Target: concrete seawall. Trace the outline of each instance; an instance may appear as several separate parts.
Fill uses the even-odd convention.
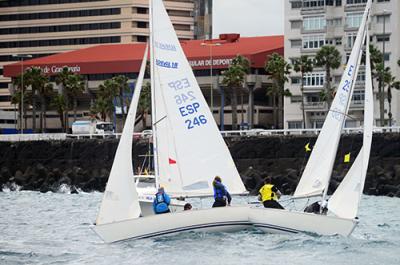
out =
[[[0,142],[0,187],[10,186],[14,182],[26,190],[55,191],[62,184],[67,184],[86,191],[104,190],[118,141],[113,139],[93,140],[42,141],[30,142]],[[270,175],[285,194],[293,193],[309,155],[304,148],[308,142],[312,148],[316,138],[307,136],[269,136],[271,137],[243,138],[231,138],[226,140],[244,182],[250,193],[255,194],[265,176]],[[374,134],[370,163],[364,193],[374,195],[400,196],[400,134]],[[362,143],[362,134],[344,136],[340,143],[330,188],[334,190],[352,164],[343,162],[343,156],[351,151],[351,162],[355,160]],[[141,164],[142,157],[137,156],[145,154],[148,148],[147,144],[143,142],[134,145],[134,163],[135,167]]]

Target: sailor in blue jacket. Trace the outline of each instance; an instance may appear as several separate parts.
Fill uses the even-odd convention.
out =
[[[227,205],[227,203],[229,207],[232,199],[229,193],[226,188],[222,183],[221,177],[217,176],[214,179],[213,184],[214,194],[214,198],[215,200],[212,207],[223,207]]]
[[[156,214],[170,213],[169,205],[170,203],[170,199],[169,195],[166,194],[163,187],[160,187],[155,195],[155,198],[153,202],[153,209],[155,213]]]

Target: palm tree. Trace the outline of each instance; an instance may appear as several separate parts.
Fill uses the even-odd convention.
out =
[[[40,99],[41,111],[40,127],[40,131],[43,133],[46,131],[47,127],[47,118],[46,120],[47,113],[46,115],[47,108],[47,104],[49,100],[49,97],[51,97],[53,90],[53,84],[51,83],[47,83],[45,86],[41,87],[38,91]]]
[[[73,75],[75,74],[71,71],[70,71],[68,67],[64,67],[61,72],[58,73],[55,77],[55,81],[57,85],[61,85],[61,93],[63,96],[66,106],[65,113],[63,114],[67,117],[64,118],[65,128],[66,133],[69,127],[69,121],[68,123],[69,114],[68,110],[70,105],[69,98],[67,91],[68,80],[72,74]]]
[[[303,55],[300,58],[295,60],[294,63],[294,71],[296,72],[300,72],[301,74],[301,85],[302,105],[303,123],[303,127],[305,130],[306,126],[304,103],[304,77],[305,73],[312,72],[313,70],[313,60],[308,57],[309,56]]]
[[[269,76],[272,81],[272,86],[267,90],[267,94],[272,98],[272,102],[274,110],[274,124],[275,128],[283,128],[283,97],[292,95],[289,90],[284,88],[285,83],[288,81],[288,75],[290,74],[291,66],[285,61],[283,57],[276,53],[274,53],[269,56],[267,61],[265,64],[265,70]]]
[[[227,70],[223,72],[223,78],[222,83],[226,86],[230,88],[231,94],[232,119],[232,129],[237,130],[237,90],[242,89],[245,79],[246,75],[249,71],[250,66],[249,65],[249,61],[244,57],[238,54],[232,61],[232,62]]]
[[[91,112],[95,114],[100,113],[101,119],[102,121],[106,121],[108,115],[112,114],[113,110],[113,106],[110,107],[109,102],[105,99],[101,97],[98,97],[95,102],[95,104],[91,110]]]
[[[25,124],[24,128],[26,129],[27,127],[27,118],[26,112],[28,100],[27,102],[27,98],[28,99],[26,96],[27,82],[25,82],[25,73],[23,73],[12,80],[15,91],[12,97],[12,103],[14,104],[18,104],[19,116],[19,121],[21,131],[22,129],[22,122],[23,124],[22,115],[22,109],[24,110]],[[23,102],[21,102],[21,95],[25,96]],[[23,88],[22,86],[23,83]]]
[[[383,85],[384,87],[384,77],[385,73],[383,63],[383,56],[382,52],[378,50],[375,46],[371,44],[370,47],[371,69],[373,78],[377,80],[378,84],[378,90],[377,97],[379,101],[379,106],[380,122],[383,126],[385,122],[384,121],[384,102],[385,98],[384,91]],[[373,83],[373,90],[374,88],[374,81]]]
[[[324,46],[317,52],[316,57],[316,66],[323,67],[325,68],[326,75],[325,76],[325,87],[326,97],[328,105],[328,109],[330,108],[333,98],[333,90],[331,86],[331,71],[340,67],[341,63],[341,59],[342,57],[339,51],[333,46]]]
[[[38,95],[42,100],[41,101],[41,105],[45,104],[42,98],[44,97],[43,93],[47,93],[47,91],[51,88],[48,86],[49,80],[49,78],[45,76],[40,68],[32,67],[26,71],[26,82],[31,88],[32,115],[33,119],[32,120],[32,127],[33,131],[36,131],[36,117],[37,99]],[[40,128],[42,132],[43,126],[43,106],[42,106],[40,118]]]
[[[95,110],[99,110],[96,112],[102,114],[103,121],[104,119],[105,121],[107,114],[111,120],[111,118],[114,110],[114,105],[113,101],[115,97],[119,94],[118,88],[114,80],[112,79],[108,79],[103,82],[103,84],[99,85],[99,87],[96,101],[95,102]]]
[[[380,112],[380,125],[383,126],[386,124],[384,115],[385,111],[385,105],[384,107],[385,99],[385,87],[391,78],[390,69],[389,67],[385,67],[383,61],[382,62],[376,65],[375,73],[375,77],[377,78],[379,84],[378,91],[379,104]]]
[[[51,107],[56,109],[56,110],[59,115],[59,117],[63,131],[66,131],[65,114],[67,108],[67,104],[66,102],[63,94],[55,93],[54,94],[53,98],[52,96]]]
[[[151,106],[151,86],[149,82],[147,82],[142,88],[142,89],[138,105],[138,112],[140,116],[141,114],[142,120],[143,129],[147,128],[146,127],[147,114],[150,112]]]
[[[387,85],[388,92],[387,90],[387,96],[389,108],[388,112],[389,120],[389,125],[391,128],[392,124],[392,104],[391,106],[392,100],[392,88],[399,90],[400,90],[400,81],[396,81],[394,76],[391,74],[390,69],[388,73],[385,77],[384,83]]]
[[[121,111],[123,119],[123,121],[125,120],[126,116],[124,105],[129,106],[129,103],[125,104],[124,99],[124,92],[130,91],[129,90],[128,79],[127,77],[123,75],[119,75],[112,78],[115,83],[116,87],[116,88],[118,91],[118,95],[121,107]]]
[[[77,107],[77,99],[79,95],[83,92],[85,88],[85,84],[81,75],[73,74],[74,75],[69,75],[66,81],[66,85],[65,87],[68,98],[73,100],[73,105],[74,121],[76,121],[76,117],[77,115],[76,111]]]

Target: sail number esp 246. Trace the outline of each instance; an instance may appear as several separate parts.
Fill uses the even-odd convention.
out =
[[[194,94],[194,91],[190,90],[191,86],[190,82],[187,78],[183,78],[175,81],[169,82],[167,85],[175,91],[174,99],[179,111],[180,115],[185,118],[185,122],[187,129],[192,129],[203,125],[207,123],[207,120],[205,116],[199,112],[200,104],[197,100]]]

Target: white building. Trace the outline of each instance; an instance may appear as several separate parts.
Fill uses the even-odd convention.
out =
[[[285,0],[285,58],[289,63],[302,55],[315,56],[322,45],[333,45],[341,52],[343,66],[332,72],[332,86],[337,88],[348,57],[351,51],[364,10],[367,0]],[[396,64],[400,57],[400,0],[373,0],[370,28],[370,36],[371,44],[375,45],[379,50],[384,51],[385,65],[390,67],[393,75],[400,81],[400,67]],[[325,73],[322,68],[314,68],[313,72],[306,74],[304,90],[306,124],[307,128],[318,128],[322,126],[328,108],[326,102],[320,101],[320,92],[324,87]],[[302,98],[300,88],[301,81],[300,74],[293,71],[290,76],[288,86],[293,95],[285,98],[284,106],[284,128],[302,128]],[[362,125],[363,113],[365,69],[361,66],[348,116],[355,118],[346,120],[346,127],[357,127]],[[392,103],[393,125],[400,126],[400,91],[394,90]],[[378,84],[374,81],[375,101],[375,115],[376,125],[380,127],[379,112],[379,105],[376,95]],[[385,105],[385,119],[388,119],[388,103],[386,98]]]

